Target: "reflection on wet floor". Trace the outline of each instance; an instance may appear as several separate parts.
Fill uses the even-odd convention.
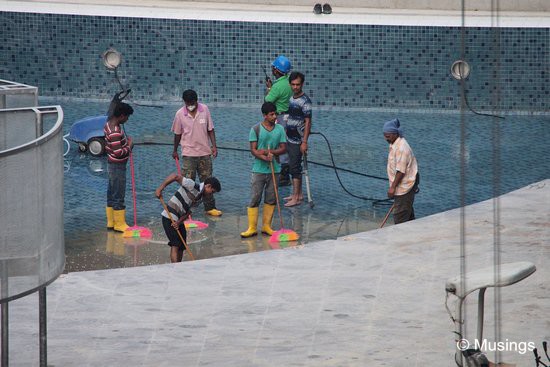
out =
[[[220,218],[200,218],[210,226],[202,230],[192,229],[188,230],[188,243],[196,260],[290,247],[299,247],[311,242],[334,238],[377,228],[384,215],[383,209],[373,209],[367,206],[354,209],[352,214],[340,219],[328,220],[321,218],[307,206],[294,209],[286,228],[292,229],[301,235],[300,241],[274,243],[269,242],[270,237],[262,234],[248,239],[240,238],[239,232],[246,227],[246,215],[225,214]],[[153,238],[125,238],[119,233],[101,228],[71,235],[66,241],[67,258],[65,271],[68,272],[160,264],[170,262],[168,245],[159,217],[142,224],[153,231]],[[183,261],[191,260],[186,253]]]

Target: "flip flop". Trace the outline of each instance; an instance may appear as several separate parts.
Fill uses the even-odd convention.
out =
[[[300,201],[293,203],[291,203],[290,201],[284,204],[285,207],[293,207],[301,204],[301,202]]]
[[[282,199],[285,201],[289,201],[292,200],[292,196],[289,196]],[[298,198],[298,202],[302,202],[303,200],[303,195],[299,200]]]
[[[314,14],[322,14],[322,7],[320,3],[316,3],[318,4],[315,4],[313,10]]]

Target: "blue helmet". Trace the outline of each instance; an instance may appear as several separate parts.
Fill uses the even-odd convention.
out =
[[[286,74],[291,70],[291,64],[290,60],[286,57],[282,55],[280,56],[279,56],[273,61],[271,65],[281,72],[281,73]]]

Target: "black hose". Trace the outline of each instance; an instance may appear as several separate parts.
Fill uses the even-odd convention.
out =
[[[144,107],[161,108],[162,110],[163,106],[157,105],[141,104],[134,101],[130,100],[130,98],[127,98],[127,102],[138,106]],[[122,91],[128,90],[129,92],[130,90],[125,88],[120,80],[117,72],[117,68],[114,69],[115,78],[118,84]],[[124,96],[124,97],[119,100],[121,101],[127,97],[127,95]]]
[[[332,168],[342,189],[349,195],[355,198],[373,202],[373,206],[378,205],[391,205],[391,199],[381,199],[353,194],[345,187],[340,178],[338,171],[342,171],[361,176],[385,181],[386,178],[370,175],[336,166],[333,155],[331,145],[325,135],[319,132],[311,132],[311,135],[318,135],[322,136],[327,144],[329,151],[332,165],[312,161],[308,159],[308,163],[328,168]],[[227,150],[245,152],[249,152],[249,149],[226,147],[217,146],[218,150]],[[137,142],[133,145],[173,145],[173,143],[144,142],[143,142]]]
[[[466,84],[466,79],[468,75],[462,75],[462,71],[460,67],[460,65],[458,69],[462,88],[463,92],[463,97],[465,105],[466,105],[471,112],[477,115],[483,116],[494,117],[501,119],[505,119],[505,117],[497,115],[485,113],[478,112],[473,109],[470,105],[468,101],[467,95]]]
[[[464,101],[466,105],[470,111],[477,115],[484,116],[493,117],[501,119],[505,119],[505,117],[497,115],[487,113],[483,113],[475,111],[470,105],[467,98],[467,94],[465,90],[464,91],[464,96],[463,94]]]
[[[335,163],[330,143],[324,134],[317,132],[311,132],[310,134],[315,135],[313,134],[322,136],[327,144],[329,151],[332,164],[332,168],[333,168],[338,181],[341,187],[345,192],[351,196],[356,198],[373,202],[373,206],[382,204],[388,206],[391,199],[379,199],[371,197],[356,195],[350,192],[343,184],[338,173],[338,170],[344,170],[337,167]],[[345,171],[356,174],[363,175],[360,173],[349,170],[345,170]],[[367,176],[373,178],[386,180],[380,177],[374,176]],[[316,164],[316,163],[309,161],[312,163]],[[327,165],[323,166],[331,167]]]

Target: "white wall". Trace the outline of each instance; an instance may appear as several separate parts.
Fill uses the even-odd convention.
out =
[[[340,7],[375,8],[390,9],[418,9],[441,10],[461,10],[462,2],[459,0],[263,0],[201,0],[201,2],[220,3],[237,3],[262,5],[273,5],[312,6],[318,2],[322,4],[326,2],[330,4],[334,10]],[[550,0],[500,0],[498,5],[500,11],[525,11],[550,12]],[[466,0],[466,10],[483,10],[487,11],[491,10],[491,0]],[[171,1],[184,3],[187,1],[177,0],[168,0]]]

